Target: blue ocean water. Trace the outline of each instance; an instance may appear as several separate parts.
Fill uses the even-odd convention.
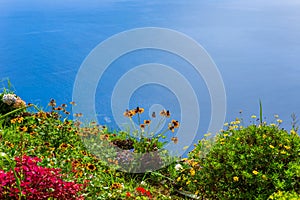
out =
[[[290,116],[293,112],[300,117],[300,96],[298,92],[300,88],[300,13],[300,4],[298,0],[276,1],[232,1],[177,1],[171,0],[159,1],[129,0],[45,1],[31,0],[25,1],[9,0],[0,0],[0,78],[9,78],[13,84],[18,95],[28,102],[34,103],[46,107],[49,100],[54,97],[58,103],[64,103],[72,101],[73,85],[78,71],[83,61],[96,46],[110,37],[121,32],[135,28],[150,27],[158,27],[172,29],[187,35],[192,38],[205,48],[215,63],[222,77],[226,92],[227,104],[226,121],[231,121],[238,117],[243,117],[246,123],[250,122],[250,116],[259,112],[259,99],[262,100],[265,119],[270,122],[274,121],[273,114],[278,114],[283,121],[282,127],[289,129],[292,125]],[[151,62],[160,63],[180,69],[182,74],[190,80],[195,89],[201,110],[201,119],[199,125],[199,139],[206,132],[209,124],[211,108],[210,95],[204,82],[183,59],[167,53],[154,50],[145,49],[121,57],[113,63],[106,71],[99,83],[96,95],[96,107],[99,122],[112,127],[116,127],[111,110],[110,99],[114,85],[125,71],[135,66]],[[154,85],[145,85],[137,90],[132,96],[130,106],[140,105],[146,108],[152,104],[162,104],[173,112],[175,117],[180,118],[180,109],[178,100],[170,90]]]

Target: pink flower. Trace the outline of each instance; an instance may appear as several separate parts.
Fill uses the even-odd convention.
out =
[[[78,194],[87,185],[78,184],[74,182],[67,182],[62,179],[63,175],[59,173],[62,171],[59,169],[42,167],[37,165],[41,160],[38,158],[32,158],[28,156],[24,155],[21,160],[19,157],[15,157],[16,164],[15,171],[18,173],[19,177],[22,177],[20,186],[21,186],[22,193],[26,196],[26,199],[31,200],[35,199],[37,200],[53,198],[58,199],[73,199],[71,200],[83,199],[83,197]],[[12,170],[5,172],[0,169],[0,198],[18,199],[19,190],[16,184],[15,178]]]

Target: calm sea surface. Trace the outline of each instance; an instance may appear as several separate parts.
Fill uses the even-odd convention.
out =
[[[271,0],[263,1],[254,0],[238,1],[198,1],[154,0],[150,1],[142,0],[127,0],[47,1],[31,0],[25,1],[9,0],[0,0],[0,78],[9,78],[13,84],[18,95],[28,102],[35,103],[45,107],[51,98],[55,98],[58,103],[65,103],[72,100],[73,85],[78,71],[83,61],[97,45],[115,34],[131,29],[146,27],[158,27],[172,29],[187,35],[195,40],[204,47],[214,61],[220,72],[226,89],[227,103],[226,121],[231,121],[240,116],[240,109],[246,123],[250,122],[250,116],[259,112],[259,99],[262,100],[264,112],[267,121],[274,122],[274,114],[278,114],[283,121],[282,127],[290,128],[291,120],[290,116],[293,112],[300,117],[300,4],[299,0],[275,1]],[[110,99],[114,86],[125,70],[146,63],[161,63],[176,68],[180,68],[183,75],[191,82],[199,101],[201,116],[199,132],[199,138],[206,132],[210,118],[211,105],[209,93],[204,82],[184,60],[168,53],[149,49],[145,49],[121,57],[108,68],[98,85],[96,96],[96,108],[99,122],[115,128],[110,105]],[[130,106],[134,107],[140,105],[146,109],[153,104],[160,104],[172,111],[176,117],[180,117],[179,102],[170,90],[154,85],[145,85],[137,90],[132,96]]]

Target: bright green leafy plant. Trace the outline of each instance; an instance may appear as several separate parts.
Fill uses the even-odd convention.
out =
[[[278,127],[282,120],[277,120],[278,124],[267,125],[266,123],[254,124],[247,127],[241,127],[239,118],[229,124],[227,129],[220,132],[215,138],[214,144],[204,139],[200,141],[195,149],[190,153],[188,166],[179,177],[181,184],[185,187],[206,198],[211,199],[266,199],[273,193],[277,191],[293,191],[300,192],[300,155],[299,151],[300,147],[300,136],[292,129],[290,133]],[[209,152],[203,157],[202,152],[209,148]]]

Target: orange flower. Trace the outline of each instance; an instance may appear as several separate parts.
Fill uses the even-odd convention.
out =
[[[175,144],[179,143],[178,142],[178,138],[176,137],[172,137],[171,139],[174,143]]]
[[[19,129],[24,132],[25,132],[29,129],[25,126],[21,127]]]
[[[135,113],[142,114],[144,112],[144,108],[137,107],[135,110]]]
[[[169,131],[170,129],[174,134],[175,128],[173,125],[174,124],[169,123],[168,126]]]
[[[134,114],[132,110],[125,109],[127,110],[122,114],[126,117],[131,118],[135,113]]]
[[[82,117],[82,113],[76,113],[75,112],[74,117]]]
[[[170,117],[170,113],[169,110],[162,110],[160,113],[161,116],[168,117],[169,118]]]
[[[145,124],[140,124],[140,127],[143,131],[145,128]]]
[[[48,105],[52,107],[55,107],[56,105],[56,103],[54,99],[51,99],[51,100]]]
[[[144,120],[144,124],[147,125],[149,125],[151,122],[151,120]]]
[[[173,123],[174,128],[178,128],[180,124],[179,123],[177,120],[172,120],[172,125]]]

